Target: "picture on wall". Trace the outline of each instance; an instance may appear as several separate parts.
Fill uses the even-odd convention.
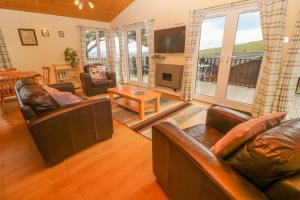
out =
[[[38,45],[37,36],[36,38],[35,30],[33,29],[27,29],[19,28],[18,30],[22,46],[23,45]]]
[[[59,38],[60,37],[64,37],[64,31],[58,31]]]
[[[298,94],[300,94],[300,78],[299,76],[298,80],[295,93]]]
[[[41,29],[42,36],[45,37],[49,37],[49,30],[47,29]]]

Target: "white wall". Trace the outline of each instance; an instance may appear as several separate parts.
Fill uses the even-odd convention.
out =
[[[109,27],[109,23],[65,17],[27,12],[16,11],[12,10],[0,9],[0,28],[1,28],[6,42],[13,67],[15,67],[20,70],[28,70],[41,71],[41,66],[51,66],[51,71],[52,69],[52,64],[61,64],[65,63],[63,53],[66,47],[70,47],[80,51],[80,34],[77,26],[80,25],[95,27]],[[17,28],[26,28],[35,29],[38,42],[38,46],[22,46],[20,40]],[[41,32],[42,27],[48,29],[50,33],[50,37],[42,37]],[[62,38],[58,36],[58,31],[64,31],[65,37]],[[54,76],[53,71],[52,72],[52,82]]]

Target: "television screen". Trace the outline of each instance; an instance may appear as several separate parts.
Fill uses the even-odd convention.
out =
[[[184,53],[185,43],[185,26],[180,26],[182,27],[178,27],[160,30],[155,31],[155,53]]]

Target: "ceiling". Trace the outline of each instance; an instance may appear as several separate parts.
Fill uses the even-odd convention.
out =
[[[87,4],[88,0],[84,0],[84,6],[82,10],[79,10],[77,6],[74,4],[74,0],[0,0],[0,8],[10,9],[17,10],[33,12],[50,14],[64,16],[94,20],[106,22],[109,22],[120,13],[129,5],[135,0],[91,0],[95,6],[92,10]]]

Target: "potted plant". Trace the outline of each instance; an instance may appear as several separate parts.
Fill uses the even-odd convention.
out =
[[[71,67],[76,67],[78,65],[79,61],[78,51],[68,47],[69,48],[66,48],[64,52],[65,60],[65,61],[69,63]]]

